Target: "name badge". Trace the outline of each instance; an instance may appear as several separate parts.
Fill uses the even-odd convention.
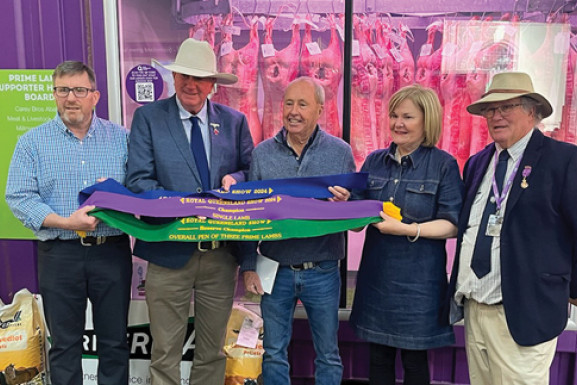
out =
[[[503,217],[499,215],[495,214],[491,214],[488,219],[488,222],[486,232],[486,236],[492,236],[490,237],[500,236],[501,228],[503,220]]]

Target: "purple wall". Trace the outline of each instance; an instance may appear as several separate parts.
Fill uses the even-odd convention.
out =
[[[101,1],[79,0],[22,0],[18,1],[2,1],[0,8],[0,36],[4,37],[0,42],[0,69],[52,69],[65,60],[79,60],[91,65],[96,71],[98,88],[102,95],[97,108],[97,114],[102,117],[108,117],[108,103],[106,83],[106,56],[104,38],[103,10]],[[33,292],[37,292],[36,262],[36,243],[32,241],[12,241],[0,240],[0,298],[5,302],[11,302],[14,293],[25,287]]]

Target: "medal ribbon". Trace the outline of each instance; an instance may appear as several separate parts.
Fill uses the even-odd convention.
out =
[[[294,238],[315,237],[362,227],[382,220],[380,216],[335,220],[305,220],[295,219],[273,220],[265,219],[226,221],[210,219],[201,219],[194,217],[183,218],[166,224],[156,225],[147,224],[130,214],[108,210],[94,209],[90,214],[110,226],[118,229],[138,239],[150,242],[169,241],[178,241],[191,242],[225,240],[242,241],[267,241]],[[333,203],[338,206],[341,203]]]
[[[112,178],[88,187],[80,192],[78,199],[81,206],[91,194],[97,191],[111,192],[135,197],[143,199],[157,199],[171,197],[199,197],[214,196],[224,199],[237,200],[258,199],[280,194],[298,197],[325,199],[333,196],[328,190],[328,186],[340,186],[349,190],[358,189],[365,189],[369,173],[348,173],[313,177],[291,178],[244,182],[232,185],[229,192],[225,192],[219,189],[201,193],[181,192],[166,190],[154,190],[137,194],[130,191]]]
[[[173,197],[153,200],[138,198],[133,196],[101,191],[95,191],[81,206],[93,205],[99,208],[114,210],[137,215],[152,217],[182,217],[199,216],[225,220],[270,219],[317,219],[322,220],[343,219],[378,216],[383,207],[383,202],[374,200],[368,200],[337,202],[333,202],[307,198],[299,198],[283,195],[276,195],[268,198],[239,201],[226,200],[210,197]]]

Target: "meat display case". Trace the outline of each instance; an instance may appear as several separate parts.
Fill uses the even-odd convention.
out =
[[[231,105],[247,115],[255,143],[272,136],[282,126],[280,100],[284,87],[298,75],[316,76],[323,84],[327,95],[326,108],[320,122],[323,129],[350,142],[359,166],[370,151],[389,145],[387,107],[388,97],[400,87],[416,82],[436,89],[444,106],[444,134],[439,146],[456,156],[460,165],[488,141],[482,120],[463,114],[464,105],[480,95],[491,76],[503,70],[523,70],[533,75],[536,88],[550,99],[555,107],[553,116],[544,121],[543,131],[562,140],[576,142],[574,90],[575,42],[570,29],[575,26],[575,0],[507,1],[488,0],[475,2],[435,1],[406,4],[390,0],[370,0],[347,2],[340,0],[297,1],[263,0],[166,0],[162,1],[118,0],[121,78],[125,79],[122,97],[122,122],[129,126],[133,110],[144,102],[135,100],[134,83],[126,79],[141,63],[153,66],[165,80],[157,85],[164,90],[148,101],[173,93],[170,74],[150,59],[166,62],[172,60],[181,41],[188,36],[207,41],[216,49],[220,70],[234,72],[241,80],[234,86],[217,88],[212,100]]]
[[[217,88],[212,99],[239,109],[247,115],[255,144],[273,135],[282,127],[281,100],[284,87],[298,75],[314,76],[323,84],[327,95],[325,109],[319,123],[323,129],[350,142],[359,167],[369,152],[389,145],[387,99],[400,87],[416,82],[436,90],[444,107],[443,134],[438,146],[454,155],[461,167],[469,156],[482,148],[489,140],[484,120],[470,115],[465,110],[466,104],[482,95],[491,76],[503,70],[522,70],[532,74],[537,91],[547,96],[554,106],[554,114],[543,122],[542,129],[546,134],[568,142],[577,142],[577,100],[575,71],[577,59],[577,39],[573,33],[577,25],[576,0],[482,0],[473,2],[437,1],[407,3],[390,0],[301,0],[292,2],[283,0],[117,0],[119,36],[122,123],[129,127],[133,111],[144,102],[135,100],[138,93],[130,87],[143,86],[131,78],[140,67],[151,66],[163,80],[145,80],[146,87],[156,87],[149,101],[168,96],[174,93],[171,74],[156,63],[172,61],[180,44],[187,36],[207,41],[215,48],[220,70],[234,73],[241,79],[234,86]],[[353,239],[348,269],[355,270],[358,265],[358,245]],[[112,112],[119,105],[110,105]]]

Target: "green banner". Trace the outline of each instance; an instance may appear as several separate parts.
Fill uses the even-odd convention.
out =
[[[165,241],[174,241],[191,242],[225,240],[244,241],[256,241],[277,240],[293,238],[314,237],[363,227],[368,224],[381,221],[381,217],[372,217],[338,220],[304,220],[294,219],[272,220],[267,219],[235,220],[230,221],[210,219],[200,219],[196,217],[188,217],[165,224],[159,225],[148,224],[129,214],[116,211],[95,209],[89,213],[105,223],[141,240],[152,242]]]
[[[53,118],[57,112],[52,93],[52,70],[15,70],[0,70],[0,143],[1,147],[0,156],[0,189],[2,196],[0,200],[0,239],[35,239],[33,233],[27,229],[13,216],[6,203],[5,198],[6,182],[9,166],[15,145],[19,137],[29,130]]]

